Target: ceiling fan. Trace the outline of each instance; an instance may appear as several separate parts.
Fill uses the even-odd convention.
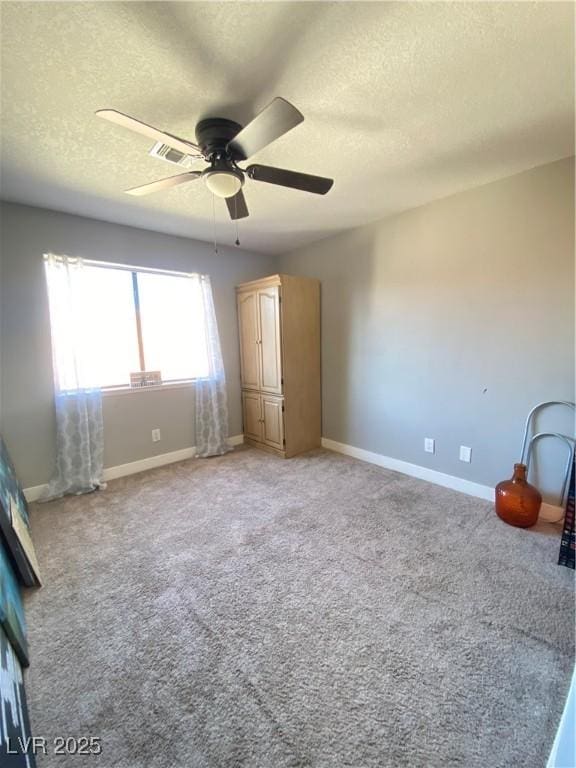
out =
[[[244,218],[249,215],[242,189],[246,177],[253,180],[323,195],[331,189],[334,180],[304,173],[256,164],[241,169],[238,163],[244,161],[286,133],[304,120],[303,115],[291,104],[283,98],[277,97],[244,127],[231,120],[215,117],[201,120],[195,127],[196,144],[155,128],[115,110],[105,109],[96,112],[97,116],[153,139],[160,150],[155,154],[183,165],[193,159],[203,159],[210,165],[202,171],[191,171],[126,190],[128,194],[139,196],[149,194],[203,177],[208,188],[214,195],[225,199],[230,216],[234,220]]]

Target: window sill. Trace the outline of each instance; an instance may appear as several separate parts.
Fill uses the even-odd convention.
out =
[[[164,384],[141,387],[132,387],[128,386],[118,387],[102,388],[101,392],[103,397],[122,395],[127,395],[151,391],[170,390],[192,388],[196,381],[194,378],[190,380],[162,383]]]

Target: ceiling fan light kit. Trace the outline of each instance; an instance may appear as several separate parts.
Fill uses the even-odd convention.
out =
[[[302,122],[305,118],[294,106],[278,96],[249,123],[243,127],[234,121],[223,118],[207,118],[200,121],[195,128],[196,143],[159,130],[129,116],[112,109],[98,110],[97,116],[153,139],[156,143],[149,154],[190,169],[194,160],[204,160],[210,166],[202,171],[192,171],[127,190],[128,194],[137,196],[146,195],[203,177],[207,187],[215,196],[225,199],[231,219],[236,220],[247,217],[249,213],[242,189],[246,176],[251,180],[322,195],[326,194],[333,185],[333,180],[308,174],[256,164],[241,169],[238,163],[246,160]]]
[[[243,184],[243,178],[241,174],[226,170],[218,170],[206,169],[203,173],[206,185],[211,192],[218,197],[223,198],[227,198],[234,197],[240,190]]]

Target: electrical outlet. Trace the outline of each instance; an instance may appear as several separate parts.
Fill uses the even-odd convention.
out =
[[[459,459],[464,462],[469,463],[471,462],[471,453],[472,449],[470,447],[464,446],[460,446],[460,450]]]
[[[424,448],[425,452],[432,453],[436,452],[435,451],[435,440],[431,438],[424,438]]]
[[[159,428],[157,428],[152,430],[152,440],[153,442],[157,442],[161,440],[161,432]]]

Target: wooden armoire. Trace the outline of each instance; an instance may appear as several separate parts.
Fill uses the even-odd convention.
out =
[[[241,364],[241,376],[244,434],[245,442],[287,458],[320,446],[321,434],[320,327],[320,283],[315,279],[278,274],[237,286],[237,295]]]

